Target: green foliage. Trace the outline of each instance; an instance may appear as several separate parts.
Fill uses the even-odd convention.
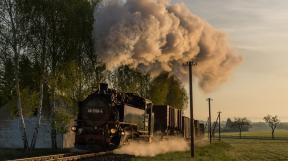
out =
[[[234,120],[232,126],[233,127],[237,128],[239,131],[239,136],[241,139],[242,135],[242,131],[248,131],[248,130],[251,126],[251,121],[250,121],[245,117],[242,118],[238,117],[239,118],[234,118]]]
[[[56,118],[59,123],[61,128],[67,121],[59,121],[60,118],[66,120],[70,117],[63,112],[53,114],[55,110],[61,107],[75,115],[76,102],[83,98],[90,87],[94,84],[93,79],[89,79],[89,75],[95,76],[99,76],[98,71],[99,64],[96,59],[93,49],[93,43],[92,34],[94,19],[93,14],[95,5],[97,5],[97,1],[83,0],[5,0],[0,2],[0,79],[0,107],[5,104],[9,106],[13,114],[21,116],[31,116],[42,109],[42,107],[50,108],[50,110],[43,110],[50,113],[45,116],[51,116],[53,125]],[[22,135],[24,147],[28,149],[27,136],[24,128]],[[56,138],[54,134],[52,137],[52,146],[55,146]],[[65,132],[60,128],[55,124],[56,131]],[[25,122],[22,118],[22,127],[25,127]],[[18,102],[16,111],[16,102]],[[51,130],[53,134],[55,130]]]
[[[69,125],[71,124],[71,121],[73,118],[74,117],[73,114],[66,109],[64,108],[60,108],[56,111],[54,120],[55,122],[55,128],[57,132],[57,133],[62,134],[66,133],[66,132],[71,129],[69,129]]]
[[[26,55],[22,56],[19,62],[19,74],[20,84],[21,88],[28,88],[35,91],[39,89],[39,82],[40,78],[39,76],[39,72],[37,72],[37,64],[33,64],[33,63]]]
[[[244,117],[245,118],[234,118],[233,122],[230,118],[227,119],[225,127],[222,130],[222,131],[227,132],[235,132],[240,130],[241,132],[243,131],[247,131],[252,127],[252,123],[248,119]]]
[[[237,128],[250,127],[251,125],[251,121],[250,121],[245,117],[242,118],[238,117],[239,118],[234,118],[234,120],[232,124],[232,126],[239,127]]]
[[[3,65],[3,69],[1,78],[0,95],[1,100],[0,103],[1,103],[0,106],[5,104],[9,102],[9,101],[15,93],[15,85],[14,72],[14,68],[13,64],[12,59],[6,59]]]
[[[27,88],[23,89],[22,88],[21,93],[22,104],[23,114],[26,117],[36,116],[35,115],[37,111],[38,106],[39,94],[35,91],[31,90]],[[9,99],[8,106],[10,107],[10,111],[13,117],[14,116],[18,116],[18,110],[16,106],[16,102],[17,97],[13,95],[11,99],[10,101]]]
[[[149,87],[150,77],[148,74],[143,74],[139,71],[135,69],[130,68],[130,67],[125,65],[120,67],[114,72],[110,74],[110,81],[112,82],[112,86],[116,89],[122,92],[130,92],[139,94],[139,95],[147,98],[148,96]]]
[[[238,131],[238,128],[234,126],[234,123],[229,117],[226,122],[226,124],[224,128],[221,130],[224,132],[234,132]],[[248,129],[243,129],[243,131],[247,131],[249,129],[247,128]]]
[[[168,81],[169,81],[170,85],[169,87],[169,91],[167,95],[166,102],[166,104],[170,105],[179,109],[187,108],[186,107],[188,98],[185,90],[182,86],[181,82],[174,76],[171,76]]]
[[[169,74],[167,73],[162,73],[154,79],[151,84],[151,88],[150,93],[151,99],[154,104],[165,104],[166,102],[167,97],[169,90],[169,84],[168,80]]]
[[[55,76],[51,75],[49,81],[47,82],[52,83],[49,85],[55,85],[56,87],[56,91],[57,95],[62,95],[60,96],[66,97],[76,102],[84,98],[85,96],[82,91],[81,84],[83,81],[83,73],[81,69],[76,63],[72,62],[68,62],[62,65],[64,66],[55,72],[57,73]]]
[[[188,98],[185,90],[182,86],[181,82],[174,76],[169,76],[169,73],[162,73],[152,81],[151,86],[150,94],[152,102],[155,104],[167,104],[172,106],[176,108],[182,109],[186,107]]]

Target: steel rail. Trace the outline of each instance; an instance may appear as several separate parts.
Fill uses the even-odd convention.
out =
[[[112,151],[109,151],[105,152],[101,152],[93,153],[95,152],[81,154],[79,153],[73,153],[59,154],[43,156],[34,157],[24,158],[12,160],[7,160],[10,161],[68,161],[84,159],[91,158],[98,156],[101,156],[107,154],[112,154]]]

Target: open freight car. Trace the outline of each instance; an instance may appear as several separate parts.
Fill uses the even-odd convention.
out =
[[[183,110],[175,108],[171,106],[167,105],[155,105],[153,106],[154,120],[154,132],[163,136],[163,135],[167,135],[182,136],[185,138],[190,138],[190,118],[185,116],[183,116]],[[196,138],[200,138],[204,136],[204,132],[205,132],[204,128],[204,124],[199,122],[198,120],[194,120],[194,122],[195,134]]]
[[[155,105],[153,106],[154,120],[154,131],[158,133],[161,133],[161,135],[177,135],[182,133],[182,112],[183,114],[182,110],[171,107],[173,106],[165,105]]]
[[[196,139],[198,139],[204,137],[205,131],[205,127],[204,123],[200,123],[200,121],[198,120],[194,120],[194,130]],[[188,139],[189,138],[191,137],[190,124],[190,118],[185,116],[183,116],[182,119],[182,130],[184,138]]]

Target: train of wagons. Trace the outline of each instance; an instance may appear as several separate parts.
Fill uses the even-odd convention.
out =
[[[79,110],[75,125],[71,128],[75,133],[75,147],[79,149],[113,149],[127,143],[132,140],[143,140],[152,141],[154,136],[166,137],[172,135],[181,136],[185,138],[190,138],[190,118],[183,116],[183,111],[167,105],[155,105],[149,100],[132,93],[127,93],[117,92],[116,90],[108,88],[108,84],[101,83],[98,90],[87,97],[86,99],[79,103]],[[204,124],[199,122],[198,120],[194,120],[195,133],[196,137],[203,137],[204,133]]]

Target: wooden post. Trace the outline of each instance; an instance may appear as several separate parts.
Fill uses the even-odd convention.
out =
[[[221,112],[218,112],[219,121],[218,134],[218,138],[220,142],[221,140]]]
[[[211,122],[211,103],[212,99],[210,98],[207,99],[208,103],[209,113],[208,125],[209,131],[208,132],[210,133],[208,133],[210,144],[212,143],[212,137]]]
[[[195,144],[194,139],[195,141],[194,126],[194,120],[193,103],[194,103],[193,100],[193,91],[192,74],[192,69],[193,65],[196,65],[196,63],[192,61],[190,61],[188,62],[189,68],[189,86],[190,102],[190,131],[191,145],[190,149],[191,147],[191,157],[194,158],[195,156]]]

